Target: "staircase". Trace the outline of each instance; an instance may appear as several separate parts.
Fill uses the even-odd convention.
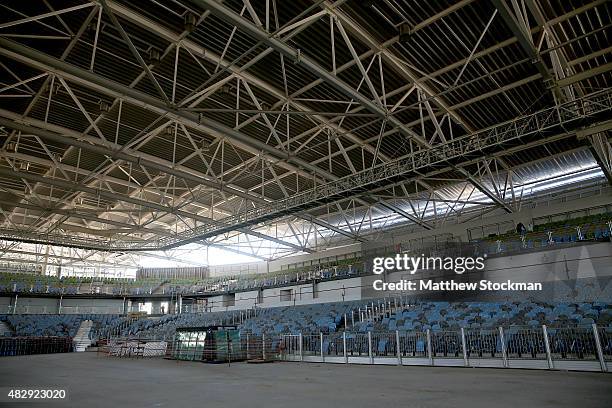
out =
[[[7,323],[3,321],[0,321],[0,337],[10,337],[13,335],[13,331]]]
[[[93,343],[89,337],[93,322],[89,320],[82,321],[78,330],[76,334],[73,339],[74,351],[77,352],[83,352]]]

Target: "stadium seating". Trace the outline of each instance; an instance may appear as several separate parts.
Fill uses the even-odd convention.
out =
[[[542,325],[565,327],[588,326],[595,323],[601,326],[612,326],[612,304],[600,302],[586,303],[540,303],[528,302],[429,302],[419,303],[403,310],[399,310],[383,318],[379,321],[367,321],[356,324],[359,331],[392,331],[396,330],[421,331],[429,329],[433,331],[456,330],[463,328],[487,328],[519,326],[525,326],[538,327]]]
[[[226,276],[203,279],[156,279],[152,278],[144,279],[103,279],[84,277],[58,277],[27,273],[0,273],[0,292],[66,294],[80,294],[103,293],[115,295],[139,295],[157,293],[167,294],[186,293],[206,293],[225,292],[263,288],[311,281],[312,279],[325,280],[341,279],[359,275],[364,271],[363,261],[356,259],[347,259],[314,266],[268,273],[234,276]]]
[[[348,313],[357,307],[358,303],[354,302],[344,302],[342,303],[330,303],[311,305],[259,309],[254,317],[245,320],[240,324],[237,312],[190,313],[177,315],[170,315],[157,319],[143,319],[136,322],[124,330],[122,334],[126,336],[136,335],[143,338],[166,338],[172,336],[176,328],[185,327],[199,327],[213,325],[236,324],[244,331],[259,335],[263,333],[291,333],[296,334],[300,332],[335,332],[342,324],[344,313]]]
[[[6,322],[14,331],[14,336],[31,336],[36,337],[45,336],[68,337],[74,337],[82,321],[87,320],[92,320],[93,324],[92,334],[98,332],[100,328],[111,327],[126,319],[120,315],[104,314],[74,314],[52,315],[20,314],[14,315],[0,315],[0,321]]]
[[[524,234],[524,244],[522,235],[511,229],[503,234],[490,236],[484,239],[474,241],[480,243],[483,251],[488,254],[503,253],[511,253],[526,249],[542,248],[560,244],[569,244],[581,241],[609,240],[611,235],[611,228],[612,213],[604,213],[594,215],[563,220],[533,226],[533,230]]]
[[[329,280],[347,278],[362,274],[364,270],[364,264],[362,260],[357,258],[352,258],[305,267],[295,268],[263,274],[255,274],[219,277],[195,280],[191,279],[170,279],[163,289],[163,293],[203,293],[226,292],[274,287],[291,284],[307,282],[314,279],[321,280]]]
[[[589,326],[594,323],[604,327],[608,326],[612,327],[612,304],[601,302],[564,303],[508,302],[421,302],[393,312],[377,313],[373,319],[359,322],[358,309],[364,310],[373,300],[363,301],[333,303],[260,309],[256,315],[240,323],[236,312],[197,313],[167,316],[159,319],[142,319],[124,330],[122,334],[127,336],[136,335],[145,338],[159,338],[171,336],[178,327],[193,327],[222,324],[236,324],[243,331],[259,335],[263,333],[283,334],[314,333],[331,333],[344,330],[343,314],[347,314],[347,330],[357,332],[374,331],[378,332],[395,331],[424,331],[428,329],[435,331],[456,330],[462,328],[481,329],[502,327],[539,327],[544,324],[550,327],[568,327]],[[355,321],[355,326],[351,326],[352,322],[351,315]]]
[[[351,311],[364,302],[343,302],[341,303],[330,303],[288,307],[282,307],[262,309],[254,318],[249,319],[241,325],[241,329],[246,330],[258,335],[264,332],[297,334],[301,332],[305,333],[330,332],[335,332],[343,323],[343,317],[345,313],[350,316]]]
[[[424,331],[431,330],[434,353],[454,355],[460,352],[458,334],[461,328],[466,329],[468,353],[499,353],[496,335],[486,336],[487,332],[494,333],[501,325],[507,334],[507,347],[519,354],[541,354],[542,344],[532,344],[524,332],[538,330],[543,324],[549,327],[553,351],[562,354],[568,350],[576,350],[576,344],[564,344],[564,333],[570,328],[589,330],[593,323],[603,328],[612,328],[612,304],[608,302],[563,302],[551,303],[527,301],[521,302],[418,302],[409,304],[381,299],[369,299],[360,301],[327,303],[251,310],[247,319],[244,312],[232,311],[208,313],[190,313],[169,315],[159,318],[145,318],[130,322],[124,317],[116,315],[0,315],[0,319],[13,328],[15,336],[41,337],[45,336],[74,337],[82,320],[93,320],[95,329],[90,337],[108,337],[112,328],[120,328],[112,334],[124,337],[163,340],[173,338],[176,328],[218,325],[236,325],[243,332],[257,336],[287,334],[317,334],[314,341],[318,343],[318,332],[327,335],[322,346],[325,353],[332,354],[340,350],[342,339],[339,332],[347,331],[347,350],[352,354],[363,355],[367,350],[367,332],[371,332],[376,355],[394,354],[394,337],[384,333],[398,331],[403,350],[407,350],[415,356],[423,354],[426,349]],[[368,307],[369,317],[360,322],[360,315]],[[605,342],[604,347],[612,347],[612,343]],[[493,343],[483,344],[490,338]],[[387,306],[381,307],[385,301]]]

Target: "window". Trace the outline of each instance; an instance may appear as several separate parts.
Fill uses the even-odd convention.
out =
[[[291,301],[293,297],[293,289],[281,289],[280,292],[280,300],[281,302],[286,301]]]
[[[223,296],[223,307],[227,307],[234,306],[235,304],[235,294],[229,294]]]

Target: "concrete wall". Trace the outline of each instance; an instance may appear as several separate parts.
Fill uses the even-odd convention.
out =
[[[86,299],[81,298],[77,299],[62,299],[61,304],[61,313],[67,314],[78,313],[91,313],[114,314],[121,313],[123,301],[120,299]],[[55,314],[60,312],[60,298],[50,298],[19,296],[17,299],[17,313],[46,313]],[[14,297],[5,297],[0,297],[0,313],[9,313],[9,305],[13,306],[15,301]]]
[[[251,274],[258,273],[268,273],[268,267],[267,262],[263,261],[261,262],[257,262],[242,264],[234,264],[222,265],[210,266],[210,277],[219,276],[230,276]]]
[[[235,302],[235,307],[239,309],[244,309],[252,307],[256,305],[258,297],[259,291],[255,290],[256,291],[249,291],[236,293]]]
[[[263,303],[257,303],[257,307],[274,307],[343,301],[358,300],[361,298],[361,278],[351,278],[342,280],[323,282],[318,283],[315,287],[316,290],[313,295],[313,286],[311,283],[300,285],[290,286],[286,286],[275,288],[263,289]],[[235,310],[244,309],[253,307],[258,296],[258,291],[249,291],[245,292],[236,293],[235,304],[232,308],[223,306],[223,296],[213,296],[209,298],[209,304],[212,308],[212,311]],[[292,292],[290,300],[281,300],[281,291],[284,290],[291,290]]]
[[[333,257],[359,251],[361,250],[361,245],[357,243],[355,244],[319,251],[315,253],[298,255],[275,260],[269,262],[269,267],[270,271],[276,271],[281,270],[285,265],[310,261],[328,257]]]
[[[23,313],[58,313],[59,299],[57,298],[30,298],[18,296],[17,301],[17,311]],[[15,298],[5,297],[1,303],[5,305],[14,305],[15,303]]]
[[[123,299],[77,299],[71,298],[69,299],[62,299],[62,305],[63,313],[78,313],[84,310],[92,309],[96,313],[122,313],[123,307]]]

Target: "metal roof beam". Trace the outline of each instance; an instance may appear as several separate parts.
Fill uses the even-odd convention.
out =
[[[433,230],[434,228],[433,226],[419,218],[409,213],[392,203],[378,199],[377,204],[388,209],[417,224],[421,226],[427,230]]]
[[[612,148],[608,139],[605,133],[598,133],[590,136],[591,147],[590,149],[597,162],[608,181],[609,184],[612,185]]]
[[[388,49],[390,45],[398,41],[386,42],[385,45],[379,43],[370,33],[365,30],[339,8],[334,6],[328,0],[320,5],[330,14],[334,16],[346,26],[346,29],[362,41],[374,51],[380,54],[384,60],[393,70],[404,78],[412,83],[417,84],[420,89],[433,100],[436,105],[440,107],[442,111],[446,112],[459,124],[468,132],[475,131],[455,111],[452,107],[447,106],[445,102],[438,96],[436,96],[436,92],[423,83],[407,66],[399,61],[399,58]],[[454,5],[438,15],[434,16],[434,19],[425,21],[418,29],[422,28],[462,7],[469,4],[474,0],[464,0]]]
[[[216,65],[226,67],[230,72],[246,82],[259,88],[267,92],[285,103],[289,103],[301,112],[312,112],[311,117],[322,124],[334,128],[346,138],[352,142],[358,144],[364,149],[373,154],[375,150],[372,146],[362,141],[359,137],[348,131],[330,122],[328,118],[317,114],[305,105],[297,101],[288,99],[284,92],[271,84],[249,73],[245,68],[239,67],[211,51],[186,38],[182,40],[179,35],[154,21],[147,18],[123,5],[110,0],[106,0],[108,5],[114,13],[136,24],[148,27],[152,32],[170,42],[181,42],[181,47],[193,54],[211,62]],[[185,99],[189,102],[197,93]],[[379,155],[383,160],[388,158],[383,155]],[[251,60],[248,64],[252,64]]]
[[[44,177],[40,175],[13,170],[0,167],[0,176],[11,178],[19,178],[53,186],[71,191],[78,190],[95,196],[99,196],[111,200],[117,200],[122,201],[143,207],[163,212],[206,223],[217,223],[218,221],[205,217],[155,203],[135,198],[85,186],[65,180]],[[251,230],[246,228],[237,228],[238,231],[264,239],[273,241],[280,244],[299,251],[312,251],[291,243],[283,241],[277,238],[268,236]],[[129,248],[122,249],[120,248],[116,250],[129,250]],[[158,248],[148,248],[153,250]],[[179,246],[174,243],[173,246]],[[59,242],[58,245],[63,245]]]
[[[348,231],[342,229],[329,223],[316,218],[309,215],[303,215],[302,218],[312,223],[320,226],[352,239],[358,242],[367,242],[368,240],[360,236]]]
[[[407,127],[394,117],[389,117],[387,111],[322,67],[317,63],[304,55],[278,38],[272,37],[264,30],[260,28],[226,7],[213,0],[188,0],[192,3],[207,9],[213,14],[227,23],[238,28],[243,32],[268,45],[283,55],[289,58],[326,82],[344,94],[360,103],[383,119],[387,119],[389,123],[397,128],[406,135],[411,137],[424,147],[430,147],[429,143],[418,134]]]
[[[78,212],[78,209],[65,209],[53,207],[45,207],[17,201],[13,202],[13,201],[0,200],[0,206],[8,206],[17,208],[28,209],[34,211],[53,213],[70,216],[76,218],[80,218],[108,225],[112,225],[125,228],[138,229],[138,225],[129,224],[118,221],[100,218],[89,214]],[[158,233],[161,231],[151,231],[151,233]],[[20,197],[15,196],[16,200],[22,199]],[[148,231],[141,231],[146,233]],[[7,194],[5,190],[4,194]]]
[[[269,221],[338,201],[365,194],[378,187],[387,186],[399,179],[405,179],[407,175],[421,172],[451,161],[458,161],[468,156],[486,151],[492,153],[496,150],[505,149],[511,143],[520,143],[524,137],[540,135],[544,132],[553,132],[561,129],[568,131],[581,127],[588,123],[594,123],[611,110],[610,90],[603,90],[589,95],[579,100],[548,108],[498,125],[480,132],[454,139],[449,143],[438,145],[431,149],[414,151],[409,158],[398,160],[371,168],[295,195],[283,200],[276,201],[267,205],[247,210],[225,218],[219,221],[220,226],[213,224],[204,224],[193,230],[187,231],[184,235],[191,235],[191,240],[203,239],[236,229]],[[503,201],[497,203],[509,212],[513,211]]]
[[[236,188],[190,172],[162,159],[150,157],[140,152],[109,142],[104,142],[100,139],[89,136],[82,137],[76,132],[70,136],[66,135],[70,130],[50,125],[34,118],[24,117],[13,112],[0,109],[0,125],[30,134],[36,135],[44,139],[71,146],[102,155],[110,157],[115,160],[120,160],[160,171],[196,183],[205,185],[218,190],[222,190],[245,199],[256,200],[254,196]]]
[[[237,254],[251,257],[264,261],[268,261],[271,260],[262,256],[251,253],[245,252],[237,249],[233,247],[227,246],[221,244],[213,243],[206,241],[206,245],[212,247],[218,248],[219,249]]]
[[[493,192],[488,189],[483,183],[474,177],[470,174],[463,168],[457,167],[456,169],[472,184],[479,190],[489,198],[498,206],[508,213],[512,213],[513,211],[511,207],[501,199]]]
[[[608,72],[612,70],[612,63],[608,63],[606,64],[600,65],[560,79],[556,82],[555,86],[561,88],[574,84],[597,75],[603,74]]]
[[[537,51],[531,37],[531,29],[525,26],[521,26],[521,23],[517,19],[516,15],[511,11],[505,0],[491,0],[505,23],[510,29],[517,39],[521,47],[528,57],[532,59],[544,81],[549,82],[553,79],[548,68]],[[560,92],[558,88],[551,88],[555,96],[559,101],[563,101],[562,93]]]
[[[221,124],[186,111],[182,111],[167,107],[163,102],[151,96],[57,59],[48,55],[10,40],[0,38],[0,54],[41,70],[53,72],[71,81],[117,98],[122,97],[128,102],[140,107],[153,110],[160,114],[165,114],[170,119],[176,120],[190,127],[214,134],[221,134],[234,140],[237,146],[255,155],[265,152],[278,165],[290,171],[298,173],[305,177],[313,177],[301,169],[307,170],[328,180],[336,180],[336,176],[289,153],[284,153],[270,145],[259,141]],[[231,193],[244,197],[244,193]],[[296,167],[290,165],[285,162],[292,162]],[[82,143],[84,148],[87,143]],[[107,145],[113,145],[109,141]],[[170,171],[162,170],[170,174]]]
[[[40,70],[54,73],[63,77],[69,81],[89,88],[104,94],[123,99],[139,107],[164,115],[171,120],[175,120],[195,129],[217,136],[225,136],[231,139],[236,146],[254,155],[259,155],[263,153],[265,158],[291,171],[304,175],[311,176],[300,169],[301,168],[317,175],[331,179],[335,177],[324,170],[296,157],[289,152],[284,152],[272,146],[257,140],[236,130],[215,121],[193,113],[167,106],[164,102],[146,93],[133,89],[107,78],[55,58],[37,50],[4,38],[0,38],[0,54],[19,62]]]
[[[163,165],[161,159],[156,162],[142,158],[139,152],[132,152],[128,148],[120,153],[118,145],[116,150],[85,142],[87,141],[96,143],[99,140],[95,138],[85,138],[86,141],[82,141],[55,133],[45,129],[41,129],[31,126],[16,122],[14,121],[22,121],[36,125],[46,125],[45,123],[29,118],[22,118],[18,115],[11,112],[0,109],[0,125],[4,126],[24,132],[37,135],[45,139],[55,141],[64,144],[73,145],[80,148],[125,161],[157,169],[163,172],[195,182],[209,186],[220,191],[224,191],[251,201],[262,203],[267,201],[250,193],[247,193],[229,186],[211,181],[199,176],[168,166]],[[260,238],[269,240],[300,251],[312,251],[302,247],[276,238],[250,230],[243,231]]]

